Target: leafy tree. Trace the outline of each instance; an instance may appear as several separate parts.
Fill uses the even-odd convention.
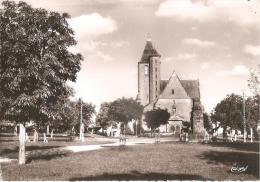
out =
[[[243,131],[244,126],[243,121],[243,98],[238,95],[233,94],[229,95],[219,103],[218,103],[213,112],[211,115],[211,118],[213,122],[220,122],[220,126],[224,128],[223,134],[224,136],[227,127],[234,129]],[[245,109],[246,125],[246,129],[248,133],[252,127],[256,132],[258,114],[259,110],[258,109],[259,105],[258,104],[258,99],[255,95],[254,97],[250,97],[245,100]]]
[[[259,101],[257,97],[258,96],[253,96],[255,97],[249,97],[246,101],[246,128],[248,133],[250,132],[250,128],[252,128],[254,131],[255,138],[256,137],[258,136],[257,129],[259,114]]]
[[[74,127],[77,132],[79,128],[80,114],[80,101],[74,102],[76,101],[72,101],[68,98],[67,98],[63,100],[62,99],[56,104],[54,109],[52,110],[55,110],[55,118],[52,122],[52,127],[57,130],[61,132],[67,131],[72,129],[73,125]],[[82,102],[82,112],[83,122],[86,127],[90,124],[92,116],[95,114],[95,107],[93,104],[89,103]]]
[[[125,132],[126,127],[125,127],[127,123],[133,119],[136,120],[140,120],[142,116],[143,110],[143,106],[135,100],[131,98],[127,99],[128,98],[120,98],[110,103],[109,106],[108,115],[110,119],[117,122],[118,123],[122,123]]]
[[[3,1],[0,13],[0,68],[1,102],[0,115],[13,122],[22,123],[23,125],[27,122],[32,120],[36,122],[43,120],[45,121],[53,116],[49,109],[52,104],[58,101],[59,97],[68,94],[70,89],[66,84],[67,81],[76,81],[76,74],[80,69],[80,62],[83,57],[79,54],[74,54],[68,51],[68,47],[76,45],[76,42],[73,36],[73,31],[68,24],[66,18],[69,18],[68,13],[60,14],[56,12],[49,12],[43,9],[37,8],[33,8],[25,2],[16,3],[12,1]]]
[[[150,110],[152,111],[147,111],[145,112],[145,116],[144,120],[147,124],[148,128],[151,128],[151,132],[152,132],[161,125],[167,124],[170,117],[170,113],[165,109],[166,110],[163,110],[159,108],[158,109]]]
[[[206,113],[203,113],[204,128],[208,131],[211,131],[212,129],[212,123],[210,117],[210,115],[209,114],[205,112]]]
[[[102,102],[104,103],[101,103],[101,106],[98,114],[96,118],[96,122],[103,130],[105,129],[112,124],[113,124],[113,122],[110,117],[108,113],[109,109],[110,103],[106,102]]]
[[[258,74],[255,72],[251,71],[250,73],[250,77],[248,81],[248,85],[250,89],[255,96],[256,100],[257,98],[258,106],[258,118],[255,120],[258,120],[260,123],[260,64],[258,67]],[[258,124],[260,124],[259,122]]]
[[[233,129],[242,129],[243,127],[243,99],[241,96],[233,94],[232,94],[230,95],[229,95],[219,103],[218,103],[213,112],[211,118],[214,122],[220,122],[220,126],[222,126],[224,130],[223,133],[224,136],[226,132],[226,129],[228,126],[232,128]]]
[[[80,112],[81,108],[81,103],[82,105],[82,122],[84,125],[84,127],[86,130],[91,123],[91,120],[92,116],[96,113],[95,111],[95,107],[94,105],[90,103],[86,103],[80,100],[80,99],[75,103],[76,107],[74,109],[78,110],[76,111],[78,118],[75,127],[76,131],[80,132],[80,120],[81,116]]]

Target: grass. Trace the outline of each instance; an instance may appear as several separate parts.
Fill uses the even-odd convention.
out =
[[[43,157],[46,157],[46,155],[52,155],[61,152],[60,148],[62,147],[76,145],[91,145],[98,144],[111,143],[111,141],[100,141],[95,138],[88,136],[85,137],[85,142],[71,140],[70,137],[57,134],[56,136],[55,134],[53,139],[48,139],[49,143],[43,143],[43,140],[41,136],[39,142],[30,142],[26,142],[26,151],[28,155],[34,158],[35,158],[35,156],[43,155]],[[8,135],[6,135],[0,134],[0,156],[4,157],[13,158],[15,158],[14,159],[18,157],[19,145],[18,136],[13,136],[12,134]],[[32,137],[31,140],[32,141]]]
[[[57,153],[56,156],[49,158],[44,157],[31,160],[28,164],[19,166],[17,163],[2,164],[2,174],[4,180],[94,180],[259,180],[259,147],[258,143],[248,144],[234,144],[230,143],[208,144],[191,143],[169,142],[171,143],[151,144],[147,144],[134,146],[118,147],[111,147],[101,150],[78,153]],[[240,174],[234,174],[230,172],[232,164],[241,161],[246,162],[249,166],[248,170],[244,173]],[[250,150],[246,150],[249,146]]]

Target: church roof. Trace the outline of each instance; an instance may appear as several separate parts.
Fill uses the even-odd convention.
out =
[[[144,50],[142,55],[141,62],[145,63],[149,63],[150,57],[153,56],[160,56],[160,53],[159,55],[157,51],[153,46],[151,40],[147,40],[146,43]]]
[[[168,82],[168,80],[161,80],[160,83],[160,91],[162,92],[165,88]]]
[[[200,98],[199,81],[197,80],[180,80],[181,83],[186,92],[189,96],[190,97],[194,99],[195,98]],[[160,83],[160,91],[162,92],[165,88],[168,83],[168,80],[161,80]]]
[[[181,80],[181,83],[184,88],[189,96],[194,99],[195,98],[200,98],[199,82],[198,80]]]

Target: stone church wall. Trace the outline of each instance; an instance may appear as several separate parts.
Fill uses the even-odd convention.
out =
[[[173,105],[175,105],[176,109],[176,114],[179,116],[184,117],[182,118],[186,121],[190,121],[192,108],[192,100],[190,99],[159,99],[156,105],[156,107],[158,107],[162,109],[167,109],[170,114],[172,115],[174,111],[173,109]]]
[[[138,89],[139,89],[138,91],[142,106],[143,105],[147,105],[149,102],[149,64],[141,63],[139,63],[138,66]],[[145,73],[145,67],[148,67],[148,73]]]

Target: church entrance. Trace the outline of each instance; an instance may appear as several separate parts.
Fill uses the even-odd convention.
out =
[[[168,125],[169,131],[168,132],[175,134],[180,134],[181,133],[182,125],[182,121],[178,120],[169,120],[169,124]]]

